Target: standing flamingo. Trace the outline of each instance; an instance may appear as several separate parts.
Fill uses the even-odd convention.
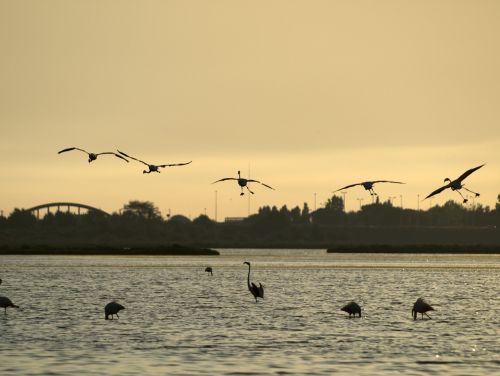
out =
[[[20,307],[16,305],[7,297],[1,296],[0,297],[0,307],[5,309],[5,314],[7,313],[6,309],[9,307],[18,308]]]
[[[213,276],[213,271],[212,267],[206,267],[205,270],[205,272],[212,274],[210,275]]]
[[[249,269],[248,270],[248,276],[247,283],[249,291],[251,292],[255,299],[255,300],[257,304],[257,298],[261,298],[264,299],[264,287],[260,282],[258,288],[254,283],[250,283],[250,272],[251,266],[250,262],[244,262],[244,264],[247,264]]]
[[[108,320],[110,315],[111,315],[111,320],[113,320],[113,315],[116,315],[119,319],[118,312],[121,310],[125,309],[125,307],[118,303],[114,301],[112,301],[105,306],[105,319]]]
[[[480,194],[472,191],[464,187],[462,181],[471,174],[485,165],[486,164],[482,164],[482,165],[472,168],[463,173],[460,177],[452,181],[448,178],[444,178],[444,182],[448,182],[449,183],[437,189],[428,195],[424,200],[433,196],[440,193],[449,187],[453,191],[457,191],[463,199],[463,203],[467,203],[468,200],[464,197],[460,191],[460,189],[464,189],[469,192],[474,194],[478,198]]]
[[[355,318],[355,315],[358,314],[360,318],[361,316],[361,308],[358,304],[353,301],[341,308],[342,311],[349,313],[349,317],[351,317],[352,314]]]
[[[432,318],[426,314],[426,312],[435,310],[435,309],[422,298],[418,298],[414,304],[413,306],[412,313],[414,320],[418,319],[417,318],[417,313],[421,313],[422,319],[424,314],[430,319]]]

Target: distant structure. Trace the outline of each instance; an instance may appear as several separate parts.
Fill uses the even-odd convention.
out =
[[[78,215],[82,214],[81,213],[81,208],[87,211],[93,211],[98,212],[107,216],[111,215],[110,214],[100,209],[87,205],[78,203],[66,202],[53,202],[32,207],[26,210],[36,214],[38,220],[40,216],[40,210],[47,210],[47,214],[51,212],[51,208],[55,208],[55,212],[60,212],[61,208],[66,208],[66,212],[71,212],[70,208],[75,208]]]
[[[225,217],[225,220],[223,220],[227,223],[237,223],[242,222],[247,218],[245,217]]]

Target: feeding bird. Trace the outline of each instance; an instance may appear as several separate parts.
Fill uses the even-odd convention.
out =
[[[99,155],[107,155],[105,154],[113,155],[127,162],[128,163],[129,161],[122,156],[113,152],[107,152],[95,153],[87,152],[86,150],[79,148],[75,147],[71,147],[59,151],[58,154],[74,150],[78,150],[83,152],[87,154],[88,156],[88,161],[89,163],[95,160],[96,160]]]
[[[251,182],[255,182],[261,184],[266,187],[270,189],[275,190],[272,187],[257,180],[251,179],[246,179],[241,177],[241,174],[239,170],[238,173],[238,178],[223,178],[216,181],[211,184],[214,184],[218,182],[229,180],[236,180],[241,189],[241,191],[240,196],[244,195],[243,188],[246,187],[248,191],[252,194],[254,194],[254,192],[250,190],[250,189],[247,184]]]
[[[349,313],[349,316],[350,318],[352,314],[355,318],[356,312],[361,318],[361,308],[358,304],[353,301],[341,308],[341,310],[347,313]]]
[[[212,267],[206,267],[205,270],[205,272],[210,273],[213,277],[213,272]]]
[[[16,305],[12,303],[12,302],[8,297],[0,296],[0,307],[5,309],[5,315],[6,313],[6,309],[9,307],[18,308],[20,307]]]
[[[424,200],[440,193],[449,187],[453,191],[457,191],[463,199],[463,203],[467,203],[468,200],[464,197],[460,191],[460,189],[464,189],[469,192],[474,194],[478,198],[480,194],[472,191],[464,187],[462,181],[471,174],[486,164],[482,164],[482,165],[472,168],[463,173],[460,177],[452,181],[448,178],[444,178],[444,182],[448,182],[449,183],[437,189],[428,195]]]
[[[424,313],[430,320],[431,318],[426,312],[435,310],[434,309],[431,305],[430,305],[422,298],[418,298],[414,304],[413,307],[412,311],[413,319],[416,320],[417,318],[417,313],[421,313],[422,317],[423,320]]]
[[[110,315],[111,315],[111,320],[113,320],[113,315],[116,315],[119,319],[118,312],[121,310],[125,309],[125,307],[118,303],[114,301],[112,301],[105,306],[105,319],[108,320]]]
[[[131,159],[135,160],[148,166],[148,170],[143,170],[143,173],[148,173],[155,172],[160,173],[159,168],[171,167],[176,166],[180,166],[189,164],[193,161],[191,161],[184,163],[167,164],[157,165],[147,163],[141,160],[134,157],[130,156],[125,153],[118,150],[119,153],[124,156]]]
[[[349,188],[359,185],[363,186],[365,190],[369,191],[372,196],[377,196],[377,194],[373,189],[373,185],[376,183],[390,183],[401,184],[405,184],[405,183],[397,181],[379,180],[375,180],[377,181],[367,181],[359,183],[351,184],[341,188],[333,192],[333,193]]]
[[[250,283],[250,271],[251,267],[250,262],[244,262],[244,264],[247,264],[249,269],[248,270],[248,276],[247,283],[249,291],[251,292],[254,297],[256,302],[257,302],[257,298],[261,298],[264,299],[264,287],[260,282],[258,288],[254,283]]]

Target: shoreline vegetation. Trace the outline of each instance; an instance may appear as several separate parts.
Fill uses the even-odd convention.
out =
[[[327,249],[327,253],[404,253],[427,254],[500,254],[500,245],[486,245],[446,244],[415,244],[401,245],[379,244],[369,245],[364,244],[360,245],[337,245]]]
[[[187,246],[183,246],[178,244],[174,244],[169,246],[146,246],[124,247],[100,246],[72,246],[66,247],[62,246],[36,245],[22,246],[18,247],[4,246],[0,246],[0,255],[89,255],[93,256],[97,255],[106,256],[116,255],[131,256],[217,256],[221,254],[217,251],[212,249]]]

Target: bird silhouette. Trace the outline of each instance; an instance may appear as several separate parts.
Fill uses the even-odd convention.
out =
[[[352,314],[355,318],[356,312],[361,318],[361,308],[358,304],[353,301],[351,301],[351,302],[341,308],[341,310],[347,313],[349,313],[349,316],[350,318]]]
[[[87,154],[88,156],[88,161],[89,163],[95,160],[96,160],[99,155],[113,155],[127,162],[128,163],[129,161],[125,158],[117,153],[111,152],[92,153],[80,148],[75,147],[71,147],[59,151],[58,154],[74,150],[78,150],[83,152]]]
[[[475,195],[475,197],[479,197],[480,194],[472,191],[464,187],[462,181],[475,171],[479,169],[486,164],[482,164],[482,165],[469,169],[456,179],[452,181],[448,178],[444,178],[444,182],[448,182],[449,183],[437,189],[428,195],[424,200],[440,193],[446,189],[450,188],[452,191],[456,191],[463,199],[463,203],[467,203],[468,200],[464,197],[460,191],[461,188]]]
[[[381,180],[377,180],[373,181],[367,181],[359,183],[351,184],[336,190],[333,193],[359,185],[363,186],[365,190],[369,191],[371,196],[377,196],[377,194],[373,189],[374,184],[379,183],[390,183],[401,184],[405,184],[405,183],[397,181]]]
[[[412,311],[413,319],[416,320],[417,318],[417,313],[421,313],[422,319],[424,314],[430,319],[432,318],[426,314],[426,312],[435,310],[435,309],[422,298],[418,298],[414,304],[413,307]]]
[[[213,277],[213,272],[212,267],[206,267],[205,270],[205,272],[210,273]]]
[[[258,183],[270,189],[275,190],[272,187],[257,180],[251,179],[242,178],[241,175],[240,171],[238,171],[238,178],[230,178],[232,177],[224,178],[220,179],[212,183],[213,184],[223,181],[232,180],[236,180],[241,189],[241,191],[240,196],[244,195],[243,188],[246,187],[248,191],[252,194],[254,194],[254,192],[249,188],[248,183],[249,183],[253,182]]]
[[[150,164],[139,159],[138,159],[118,150],[118,152],[122,155],[126,157],[137,161],[144,164],[144,165],[148,166],[148,170],[143,170],[143,173],[149,173],[147,174],[154,172],[160,173],[159,169],[161,168],[177,166],[181,166],[186,165],[191,163],[193,161],[191,161],[184,163],[164,164],[158,165]]]
[[[6,311],[8,307],[18,308],[20,307],[16,305],[12,303],[12,302],[8,297],[0,296],[0,307],[5,309],[5,314],[8,312]]]
[[[114,301],[112,301],[105,306],[105,319],[108,320],[110,315],[111,315],[111,320],[113,320],[113,315],[116,315],[119,319],[118,312],[121,310],[125,309],[125,307],[118,303]]]
[[[257,302],[257,298],[261,298],[264,299],[264,287],[260,282],[258,288],[254,283],[250,283],[250,272],[251,266],[250,262],[245,262],[243,263],[248,265],[248,276],[247,283],[249,291],[251,292],[254,297],[256,302]]]

